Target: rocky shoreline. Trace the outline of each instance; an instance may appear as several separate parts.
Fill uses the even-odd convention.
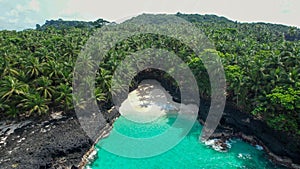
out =
[[[224,139],[228,140],[232,138],[239,138],[249,143],[254,146],[261,146],[268,155],[269,159],[273,162],[284,166],[289,168],[300,169],[300,138],[294,138],[284,133],[277,131],[275,131],[267,126],[265,123],[260,120],[254,118],[254,117],[239,110],[231,104],[226,104],[222,118],[218,127],[210,138],[211,139]],[[206,119],[210,105],[209,101],[202,99],[201,101],[200,108],[198,114],[198,121],[204,126],[204,120]],[[179,103],[180,99],[177,94],[169,91],[172,96],[174,101]],[[170,86],[163,86],[168,89]],[[91,151],[86,155],[88,156]]]
[[[74,112],[64,114],[60,113],[54,113],[41,119],[29,119],[24,122],[6,121],[0,122],[0,152],[0,169],[46,169],[50,168],[53,169],[70,169],[68,168],[76,169],[78,165],[82,162],[82,158],[94,143],[87,135],[81,127],[79,122]],[[111,126],[112,122],[112,116],[117,115],[117,114],[112,115],[112,111],[109,115],[107,111],[104,112],[107,122],[104,126]],[[104,127],[102,131],[99,131],[99,135],[105,131],[109,131],[107,127]]]
[[[249,143],[254,146],[258,145],[261,146],[268,155],[269,159],[273,162],[289,168],[300,169],[300,138],[297,138],[290,136],[286,133],[275,131],[269,127],[263,121],[254,118],[254,117],[239,110],[232,105],[226,104],[224,112],[222,118],[218,127],[211,137],[212,138],[221,138],[225,137],[227,139],[235,138],[239,138]],[[201,106],[198,118],[199,122],[203,125],[207,115],[209,106],[209,102],[201,100]]]
[[[95,142],[90,139],[80,126],[80,124],[74,112],[64,114],[60,111],[39,119],[31,119],[21,122],[6,121],[0,122],[0,169],[7,169],[15,168],[26,169],[45,168],[62,169],[69,168],[74,169],[79,168],[83,168],[93,154]],[[210,138],[224,138],[229,139],[234,137],[243,139],[253,145],[261,145],[273,162],[292,168],[300,168],[300,141],[284,133],[278,132],[271,129],[263,122],[247,114],[240,111],[233,106],[227,104],[225,108],[224,113],[219,126]],[[107,136],[112,128],[113,121],[121,114],[114,108],[109,109],[111,110],[102,111],[107,123],[100,125],[104,127],[99,132],[99,136],[98,140]],[[199,112],[198,119],[203,125],[209,109],[209,102],[202,99]],[[173,96],[173,100],[178,102],[181,100]]]
[[[228,139],[238,138],[254,146],[261,146],[267,154],[269,158],[272,162],[289,168],[296,169],[300,169],[300,166],[298,162],[298,154],[296,154],[299,150],[295,150],[295,155],[291,157],[286,153],[291,153],[283,146],[281,142],[283,140],[273,140],[273,136],[271,139],[267,137],[263,139],[268,141],[265,142],[261,141],[255,134],[249,135],[249,131],[243,131],[242,126],[244,127],[250,125],[251,127],[251,120],[255,120],[249,115],[233,117],[230,115],[228,115],[228,111],[232,111],[233,110],[239,113],[243,113],[236,109],[233,109],[231,105],[227,105],[225,109],[224,116],[222,120],[224,124],[220,124],[216,130],[210,138],[211,139],[223,139],[230,140]],[[233,126],[233,124],[224,122],[224,120],[227,121],[231,118],[240,118],[242,117],[246,117],[250,120],[244,120],[248,125]],[[95,154],[94,144],[89,151],[85,155],[82,159],[82,161],[78,168],[81,168],[86,165],[88,161],[95,157],[92,157],[94,152]],[[198,121],[204,126],[204,120],[200,117],[208,115],[201,109],[199,115]],[[100,135],[99,139],[103,138],[103,135],[105,135],[112,129],[110,128],[106,131],[101,135]],[[259,127],[267,127],[262,121],[261,124],[257,126],[261,130],[265,130]],[[280,146],[278,147],[269,147],[270,142],[273,142],[273,145]],[[284,153],[284,155],[279,155],[275,154],[274,148],[277,153]],[[206,105],[201,104],[204,108]],[[299,142],[295,142],[295,144],[299,144]],[[207,102],[203,103],[207,105]],[[205,109],[206,111],[209,109]]]
[[[82,158],[81,162],[79,163],[78,168],[83,168],[88,164],[89,160],[93,159],[95,157],[96,153],[95,146],[96,144],[99,140],[104,138],[107,137],[112,129],[112,126],[108,124],[103,128],[103,129],[100,135],[96,140],[92,146],[85,154]]]

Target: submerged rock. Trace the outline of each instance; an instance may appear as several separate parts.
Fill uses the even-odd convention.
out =
[[[263,147],[259,145],[255,145],[256,149],[259,150],[263,150]]]
[[[219,139],[209,139],[211,140],[204,141],[205,145],[206,145],[213,148],[215,150],[221,152],[227,152],[229,148],[230,150],[231,146],[227,140],[223,141],[225,140]]]

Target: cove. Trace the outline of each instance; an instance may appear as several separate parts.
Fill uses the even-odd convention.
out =
[[[231,147],[225,151],[217,151],[203,142],[199,140],[203,126],[197,120],[192,122],[192,127],[187,134],[182,137],[181,141],[169,150],[155,156],[139,158],[131,158],[107,151],[104,147],[115,146],[119,150],[123,152],[129,152],[133,151],[142,153],[154,151],[162,146],[163,147],[166,140],[160,145],[137,148],[135,147],[141,147],[138,142],[122,142],[116,137],[120,134],[124,136],[137,139],[152,138],[163,134],[171,128],[174,135],[179,137],[184,131],[184,126],[189,119],[181,121],[182,125],[178,125],[174,127],[179,114],[178,109],[180,104],[172,101],[172,97],[169,94],[159,83],[152,81],[145,81],[135,90],[130,93],[127,98],[122,104],[119,110],[121,116],[113,123],[113,127],[109,136],[100,140],[95,146],[95,154],[84,168],[89,169],[130,169],[134,168],[143,169],[197,169],[201,168],[206,169],[236,169],[240,168],[249,169],[279,169],[284,167],[276,165],[269,160],[266,153],[262,150],[238,139],[227,140],[227,144]],[[185,106],[186,112],[193,111],[192,106]],[[167,139],[173,139],[172,137]]]
[[[238,139],[228,140],[231,147],[227,152],[219,152],[211,148],[199,141],[199,137],[202,127],[197,121],[187,136],[176,146],[170,150],[160,155],[148,158],[143,158],[139,159],[122,157],[111,153],[101,148],[101,145],[111,141],[109,137],[101,140],[97,143],[95,148],[97,152],[97,154],[93,160],[85,168],[98,169],[109,169],[116,168],[125,169],[129,168],[152,169],[179,169],[186,168],[190,169],[195,168],[201,168],[218,169],[222,168],[227,169],[243,168],[248,169],[278,169],[284,167],[277,166],[269,161],[265,152],[254,147]],[[113,130],[111,131],[111,135],[117,132],[133,137],[150,137],[161,133],[168,128],[175,119],[174,117],[162,117],[151,123],[147,124],[136,123],[121,116],[115,121]],[[178,132],[182,132],[180,130],[178,127]]]

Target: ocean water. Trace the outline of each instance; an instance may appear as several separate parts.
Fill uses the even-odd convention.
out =
[[[129,137],[138,138],[145,138],[154,137],[165,132],[172,124],[176,119],[173,117],[162,117],[150,123],[136,123],[121,116],[114,124],[114,127],[109,137],[101,140],[96,144],[97,153],[95,156],[85,168],[100,169],[265,169],[270,169],[283,168],[272,163],[268,160],[265,152],[238,139],[231,140],[229,141],[231,148],[226,152],[219,152],[199,141],[199,137],[202,127],[197,121],[188,134],[174,147],[170,150],[156,156],[145,158],[130,158],[117,155],[109,152],[102,147],[105,145],[114,142],[116,137],[112,137],[117,133],[120,133]],[[131,146],[125,146],[122,151],[131,151],[130,149],[136,145]],[[182,132],[180,128],[175,129],[178,133]]]

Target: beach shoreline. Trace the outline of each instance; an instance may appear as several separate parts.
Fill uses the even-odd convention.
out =
[[[2,169],[18,168],[22,169],[43,168],[83,168],[89,161],[93,152],[95,155],[95,144],[101,139],[108,136],[116,119],[120,114],[117,108],[113,107],[108,110],[102,112],[107,120],[105,124],[101,124],[103,128],[99,132],[99,137],[94,141],[88,137],[84,130],[80,126],[80,124],[74,111],[66,114],[56,112],[50,115],[39,120],[29,120],[21,122],[2,122],[0,128],[0,149],[2,153],[0,155],[0,165]],[[294,141],[285,143],[283,139],[289,139],[288,137],[284,138],[282,134],[276,135],[276,131],[270,129],[262,121],[255,119],[249,115],[238,110],[230,105],[226,105],[219,127],[210,138],[213,139],[215,138],[226,137],[226,139],[235,138],[240,138],[253,145],[261,145],[272,161],[279,164],[284,165],[290,168],[300,168],[297,160],[299,149],[288,149],[290,144],[298,144]],[[198,116],[198,121],[203,125],[209,109],[209,103],[202,99]],[[178,103],[176,96],[172,95],[172,100]]]

